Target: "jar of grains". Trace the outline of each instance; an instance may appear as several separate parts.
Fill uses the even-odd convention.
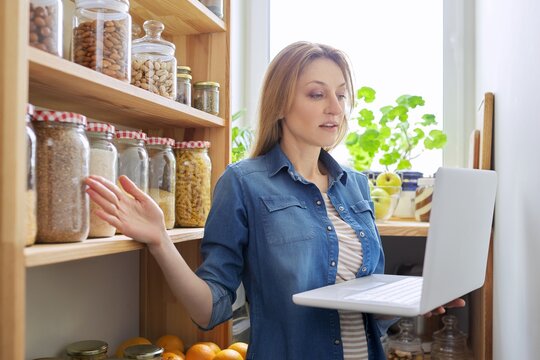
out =
[[[177,76],[177,93],[176,102],[182,103],[186,105],[191,106],[191,82],[192,76],[188,74],[177,73],[176,78]]]
[[[63,11],[62,0],[30,0],[29,15],[29,42],[30,46],[43,50],[55,55],[62,57]]]
[[[89,200],[85,190],[84,180],[89,175],[89,144],[84,130],[86,125],[86,117],[76,113],[53,111],[36,111],[33,120],[33,124],[37,139],[36,154],[37,182],[38,230],[37,241],[47,243],[72,242],[83,241],[87,237],[89,229]]]
[[[214,115],[218,115],[219,111],[219,89],[220,85],[216,82],[198,82],[193,85],[194,89],[193,102],[193,107],[206,112]]]
[[[148,170],[149,164],[148,155],[144,143],[146,139],[146,134],[141,131],[116,131],[116,139],[115,144],[118,150],[118,176],[125,175],[139,187],[143,192],[148,193]]]
[[[36,185],[36,137],[31,124],[31,120],[34,114],[34,108],[32,104],[27,104],[26,119],[27,152],[27,166],[26,189],[26,202],[25,206],[26,210],[26,222],[25,227],[26,231],[25,244],[27,246],[33,245],[36,241],[37,229],[37,208]]]
[[[177,168],[176,175],[176,221],[178,226],[183,227],[200,227],[204,226],[210,208],[211,200],[211,162],[207,152],[211,142],[205,141],[188,141],[184,142],[177,142],[175,147]]]
[[[143,25],[146,35],[133,41],[132,52],[132,65],[131,84],[170,99],[175,100],[177,95],[176,90],[176,83],[175,79],[177,62],[175,56],[175,44],[161,39],[161,34],[164,29],[163,23],[155,20],[146,20]]]
[[[158,360],[162,359],[162,355],[164,351],[164,349],[155,345],[149,344],[144,344],[140,345],[134,345],[127,347],[124,351],[124,357],[127,359],[151,359]]]
[[[175,207],[176,165],[175,157],[172,150],[175,143],[174,139],[158,137],[149,137],[146,142],[146,146],[149,157],[149,194],[160,207],[164,214],[166,228],[170,229],[174,228],[175,220]]]
[[[116,182],[117,174],[117,149],[112,143],[113,136],[115,132],[114,126],[108,124],[98,123],[88,123],[86,132],[90,145],[90,166],[89,171],[90,175],[98,175],[114,183]],[[97,216],[96,211],[102,208],[91,200],[90,205],[90,224],[89,237],[106,237],[115,235],[116,229],[108,223]]]
[[[129,0],[75,0],[76,10],[73,17],[73,40],[71,58],[74,62],[123,81],[129,82],[131,74],[131,17],[129,13]]]
[[[108,344],[106,342],[98,340],[86,340],[73,343],[67,346],[66,352],[70,360],[102,360],[107,359]]]

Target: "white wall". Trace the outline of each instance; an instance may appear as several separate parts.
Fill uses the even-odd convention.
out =
[[[520,359],[538,359],[540,355],[540,319],[538,307],[540,303],[540,260],[540,242],[538,238],[540,231],[540,165],[538,160],[540,151],[540,113],[537,109],[540,102],[540,6],[539,0],[476,0],[476,101],[478,105],[485,91],[492,91],[495,95],[495,167],[499,175],[499,188],[496,209],[494,256],[494,327],[493,352],[495,360]]]

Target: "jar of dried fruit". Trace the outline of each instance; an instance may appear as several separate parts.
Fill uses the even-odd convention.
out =
[[[131,17],[129,13],[129,0],[76,0],[76,10],[73,17],[73,42],[71,58],[74,62],[123,81],[129,82],[131,75]]]
[[[29,42],[30,46],[43,50],[55,55],[62,57],[63,11],[62,0],[31,0],[29,10]]]
[[[87,237],[89,229],[89,200],[85,190],[84,181],[89,173],[89,144],[84,130],[86,125],[86,117],[75,113],[55,111],[43,111],[37,110],[33,118],[33,124],[37,141],[36,152],[37,184],[38,228],[37,241],[46,243],[77,242],[83,241]]]
[[[148,175],[149,163],[148,154],[145,146],[146,134],[141,131],[130,131],[120,130],[116,132],[116,138],[115,142],[118,152],[118,176],[125,175],[139,187],[143,192],[148,193]]]
[[[187,141],[185,142],[177,142],[175,148],[177,169],[176,174],[176,222],[179,227],[204,227],[211,203],[211,162],[207,152],[211,142],[205,141]]]
[[[103,360],[107,359],[108,344],[106,342],[98,340],[85,340],[73,343],[67,346],[66,352],[70,360]]]
[[[193,107],[211,114],[215,115],[219,115],[219,83],[215,82],[205,81],[207,82],[198,82],[193,85],[194,90],[193,99]]]
[[[37,208],[36,185],[36,137],[31,122],[34,112],[34,106],[30,104],[27,104],[26,119],[27,152],[27,166],[26,189],[26,202],[25,206],[26,210],[26,222],[25,227],[26,231],[25,244],[27,246],[33,245],[36,241],[37,229]]]

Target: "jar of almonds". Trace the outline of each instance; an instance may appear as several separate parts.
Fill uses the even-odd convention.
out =
[[[29,10],[29,42],[30,46],[43,50],[55,55],[62,57],[63,11],[62,0],[31,0]]]
[[[131,77],[131,17],[129,13],[129,0],[76,0],[76,9],[73,19],[73,42],[71,59],[76,63],[123,81],[129,82]]]
[[[177,95],[176,72],[177,61],[175,57],[175,45],[161,38],[161,34],[165,28],[162,22],[154,20],[146,20],[143,25],[146,35],[133,41],[132,50],[132,63],[131,84],[175,101]]]

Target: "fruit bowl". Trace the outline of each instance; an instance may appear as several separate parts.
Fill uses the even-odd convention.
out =
[[[401,190],[401,186],[371,186],[371,198],[374,203],[375,211],[375,219],[378,221],[384,221],[389,219],[393,214],[399,201]]]

